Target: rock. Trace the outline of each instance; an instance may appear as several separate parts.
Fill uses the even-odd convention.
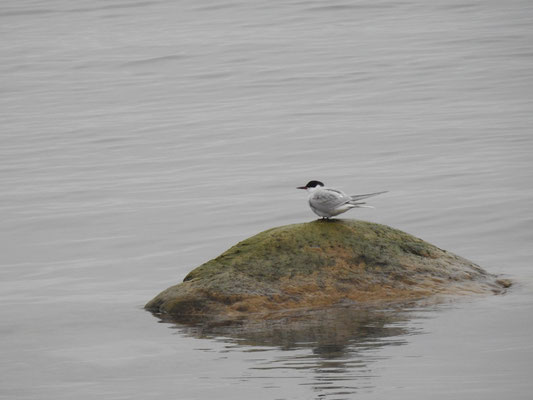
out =
[[[512,284],[507,280],[499,280],[472,262],[439,248],[409,234],[383,225],[354,220],[318,220],[312,222],[278,227],[260,233],[237,244],[222,254],[191,271],[182,282],[163,291],[144,307],[150,311],[184,319],[210,317],[237,319],[253,316],[264,318],[291,310],[316,309],[339,304],[351,304],[364,305],[408,301],[440,295],[499,293]]]

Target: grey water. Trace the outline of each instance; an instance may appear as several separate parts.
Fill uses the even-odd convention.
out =
[[[59,0],[2,0],[0,8],[0,399],[356,399],[529,399],[533,388],[533,127],[533,2],[526,0],[400,0],[174,1],[96,0],[91,2]],[[163,289],[182,280],[187,272],[243,239],[270,227],[314,220],[303,193],[294,189],[314,178],[353,194],[389,190],[371,201],[376,208],[351,211],[346,217],[383,223],[408,232],[473,261],[490,271],[516,282],[505,295],[461,299],[443,304],[363,313],[327,313],[315,321],[294,325],[282,322],[246,329],[212,330],[163,322],[142,309],[144,304]]]

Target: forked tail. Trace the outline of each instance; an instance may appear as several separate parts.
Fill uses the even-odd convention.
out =
[[[368,194],[354,195],[350,196],[351,200],[350,203],[353,201],[357,201],[361,200],[381,194],[386,193],[388,192],[386,191],[380,191],[382,192],[377,192]],[[364,204],[363,202],[362,204]]]

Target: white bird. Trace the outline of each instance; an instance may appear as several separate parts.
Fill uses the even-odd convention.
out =
[[[365,206],[366,203],[359,201],[361,200],[387,192],[385,191],[367,194],[356,195],[350,196],[339,190],[331,188],[326,188],[322,182],[313,180],[304,185],[306,186],[297,187],[297,189],[305,189],[309,194],[309,204],[314,213],[324,218],[329,218],[345,212],[353,208],[374,208],[371,206]]]

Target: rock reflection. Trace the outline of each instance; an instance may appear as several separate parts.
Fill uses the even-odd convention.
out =
[[[406,323],[410,318],[408,312],[398,308],[378,310],[351,306],[340,306],[325,309],[301,311],[296,315],[286,315],[264,320],[251,319],[232,321],[220,321],[206,320],[202,321],[186,320],[176,320],[168,316],[156,315],[162,322],[175,323],[174,327],[182,334],[199,338],[211,339],[224,337],[230,342],[245,346],[269,346],[287,350],[298,348],[311,348],[315,354],[327,359],[337,358],[345,355],[347,347],[355,347],[372,348],[390,344],[398,344],[396,340],[390,342],[387,338],[400,337],[408,333]]]
[[[372,388],[371,380],[375,374],[372,370],[372,363],[382,357],[377,350],[385,346],[397,346],[407,343],[406,336],[416,333],[409,322],[413,313],[401,308],[376,310],[359,308],[351,306],[301,312],[297,315],[284,316],[277,319],[259,320],[244,320],[224,323],[209,321],[200,322],[186,321],[178,322],[162,318],[162,322],[172,322],[180,335],[184,335],[226,343],[226,349],[247,353],[254,356],[246,380],[261,379],[272,376],[278,382],[283,378],[297,379],[300,384],[311,388],[318,398],[349,398],[352,394]]]

